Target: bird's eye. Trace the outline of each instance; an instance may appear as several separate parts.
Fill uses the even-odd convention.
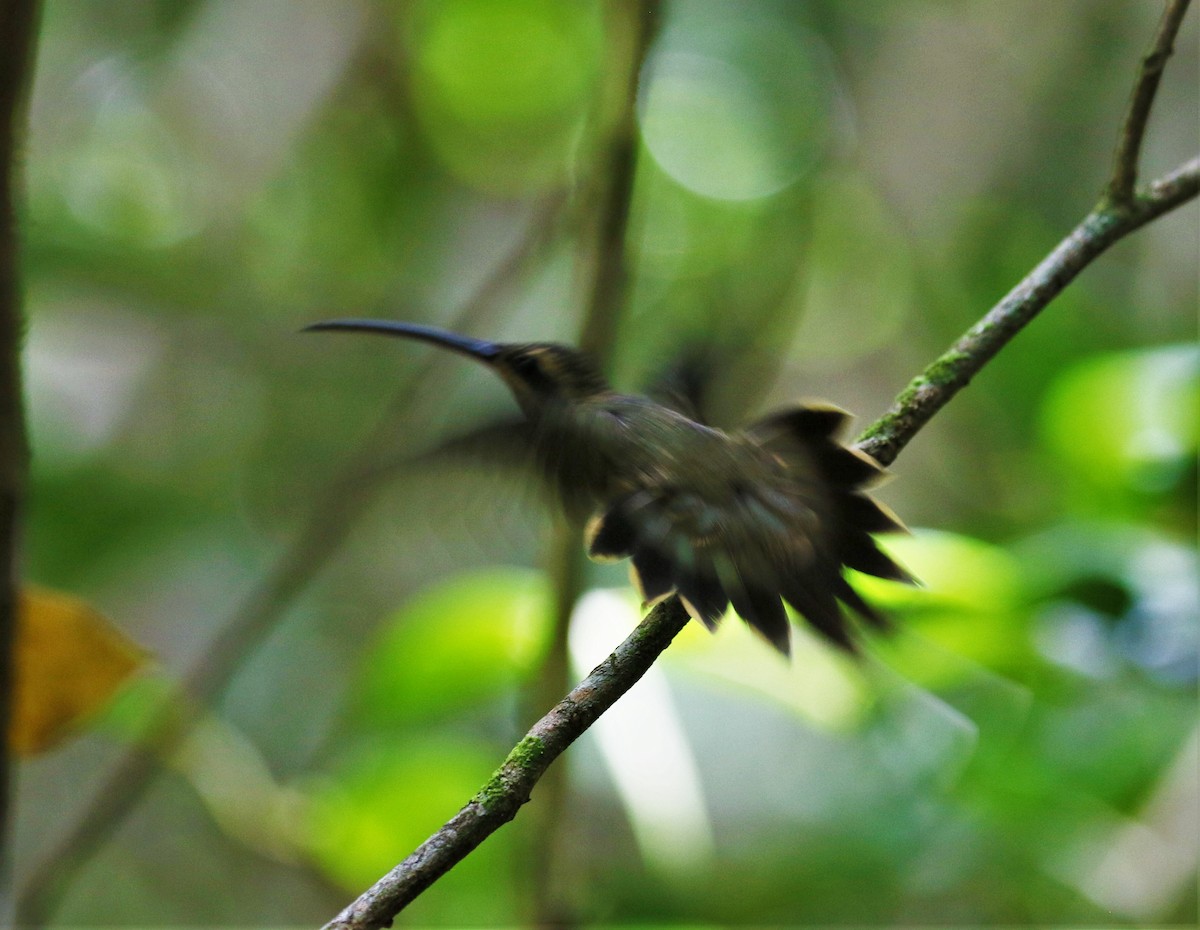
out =
[[[543,357],[537,352],[523,352],[512,357],[510,364],[513,374],[530,388],[538,392],[549,392],[553,387],[554,380],[547,372]]]
[[[537,356],[530,354],[517,355],[513,360],[512,365],[515,372],[522,377],[530,380],[539,379],[543,376],[541,365]]]

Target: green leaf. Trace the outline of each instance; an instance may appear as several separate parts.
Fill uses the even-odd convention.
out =
[[[1045,443],[1088,488],[1078,496],[1080,504],[1107,509],[1112,505],[1112,495],[1095,495],[1097,489],[1152,496],[1170,492],[1184,481],[1195,460],[1200,418],[1200,349],[1193,345],[1175,345],[1140,351],[1110,354],[1086,360],[1061,375],[1045,399],[1041,425]]]
[[[921,584],[915,588],[856,574],[853,584],[884,606],[921,608],[926,611],[935,608],[976,612],[1006,610],[1013,606],[1020,594],[1020,572],[1014,560],[1001,548],[962,534],[921,529],[908,536],[895,536],[879,539],[880,546],[914,574]]]
[[[898,635],[881,641],[889,662],[927,687],[943,687],[959,681],[973,672],[964,658],[992,670],[1018,671],[1031,653],[1027,631],[1028,620],[1019,567],[1006,551],[969,536],[921,529],[909,537],[893,537],[881,541],[883,547],[920,580],[921,587],[906,586],[861,575],[854,577],[854,587],[897,619]]]
[[[429,144],[445,167],[465,182],[492,191],[510,192],[544,187],[562,179],[604,60],[601,8],[594,3],[559,3],[552,0],[471,0],[442,0],[412,5],[403,30],[410,41],[413,76],[412,103]]]
[[[538,572],[513,568],[488,570],[459,576],[414,598],[388,621],[376,641],[368,646],[353,705],[356,722],[375,727],[401,726],[448,715],[511,690],[537,668],[545,650],[551,619],[551,595],[544,577]]]

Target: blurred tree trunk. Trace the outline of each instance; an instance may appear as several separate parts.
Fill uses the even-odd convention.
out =
[[[7,0],[0,8],[0,567],[0,724],[6,737],[0,745],[0,888],[4,889],[0,920],[9,912],[7,896],[10,770],[7,734],[13,686],[12,656],[16,622],[16,587],[20,516],[27,474],[28,454],[21,383],[20,356],[22,329],[17,231],[18,143],[33,67],[37,9],[36,0]]]

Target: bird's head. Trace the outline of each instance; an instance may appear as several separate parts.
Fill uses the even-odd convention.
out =
[[[608,382],[585,354],[566,346],[553,343],[497,343],[461,335],[425,325],[373,319],[340,319],[316,323],[306,327],[304,331],[339,331],[371,333],[426,342],[467,356],[485,364],[497,372],[509,387],[524,412],[531,417],[539,415],[550,405],[578,401],[612,391]]]

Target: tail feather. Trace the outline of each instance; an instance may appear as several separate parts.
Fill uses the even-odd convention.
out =
[[[632,579],[644,602],[648,604],[657,602],[675,590],[675,583],[673,579],[674,565],[659,551],[651,547],[640,547],[635,552],[632,558],[630,570]]]
[[[804,440],[831,439],[840,431],[849,418],[848,412],[831,405],[806,405],[777,412],[757,422],[749,431],[761,442],[769,442],[776,437],[796,436]]]
[[[851,568],[876,577],[908,583],[916,583],[911,575],[877,547],[871,537],[864,532],[852,536],[844,541],[840,553],[844,564]]]
[[[632,553],[637,540],[637,530],[620,506],[614,506],[602,513],[592,517],[585,529],[585,545],[590,558],[597,562],[614,561],[629,557]]]
[[[854,654],[858,652],[858,647],[851,634],[850,629],[832,593],[817,586],[800,584],[790,579],[783,592],[783,596],[794,609],[800,614],[820,633],[833,644],[850,653]]]
[[[843,517],[847,523],[858,529],[869,533],[906,532],[907,529],[897,516],[886,506],[860,493],[849,493],[841,501]]]
[[[683,575],[677,581],[677,588],[679,595],[690,615],[705,625],[710,631],[714,631],[729,606],[729,599],[717,578],[711,573],[698,572]]]
[[[790,625],[780,595],[776,592],[760,589],[750,589],[746,593],[752,614],[756,619],[750,624],[761,633],[772,646],[785,656],[790,656]]]
[[[872,626],[880,630],[890,629],[891,625],[885,616],[870,605],[839,575],[833,585],[833,592],[838,599],[849,607]]]
[[[839,488],[857,488],[874,483],[882,478],[886,472],[874,459],[862,452],[851,448],[831,443],[815,451],[816,460],[826,480]]]
[[[753,628],[759,632],[774,647],[785,656],[790,654],[790,627],[778,592],[745,583],[736,568],[731,566],[731,570],[720,573],[722,584],[736,613]]]

